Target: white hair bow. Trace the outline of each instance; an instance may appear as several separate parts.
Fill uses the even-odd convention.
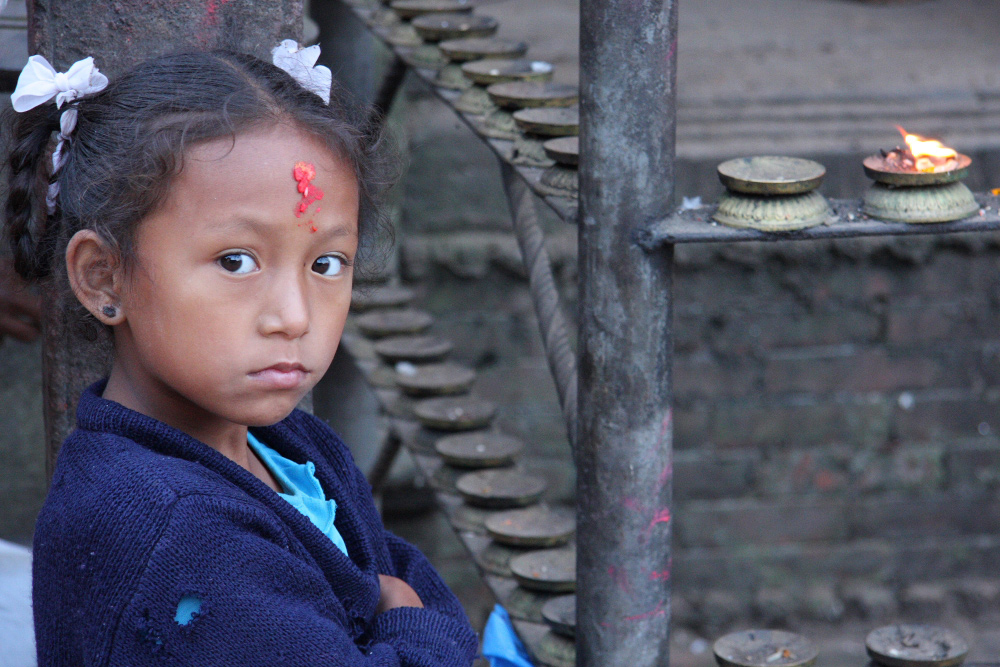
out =
[[[26,111],[55,98],[58,109],[64,104],[85,95],[103,90],[108,85],[108,79],[95,67],[93,57],[88,57],[75,63],[64,73],[57,72],[43,56],[32,55],[20,75],[15,90],[11,97],[14,110],[20,112]]]
[[[83,96],[103,90],[108,85],[108,78],[98,70],[92,57],[88,57],[73,64],[66,73],[57,72],[43,56],[32,55],[23,69],[11,98],[13,109],[18,112],[24,112],[54,99],[58,108]],[[57,139],[57,144],[52,156],[53,175],[61,168],[65,160],[64,149],[77,123],[78,113],[76,108],[69,108],[60,115],[60,129]],[[50,184],[46,200],[49,214],[54,213],[56,200],[59,190],[58,181]]]
[[[329,68],[315,64],[320,54],[320,47],[316,45],[301,49],[295,40],[286,39],[272,50],[272,60],[274,65],[287,72],[303,87],[321,97],[325,103],[329,104],[332,81],[332,74]]]

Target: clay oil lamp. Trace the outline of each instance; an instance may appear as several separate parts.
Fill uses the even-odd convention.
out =
[[[579,182],[577,169],[579,160],[579,139],[577,135],[549,139],[542,144],[545,154],[556,163],[542,173],[537,188],[546,194],[574,198],[578,197],[579,187]]]
[[[523,137],[512,115],[514,111],[527,108],[567,107],[576,104],[579,98],[578,87],[560,83],[533,81],[513,81],[493,84],[487,88],[487,93],[497,109],[485,116],[481,124],[483,134],[494,138],[516,140]],[[539,143],[537,153],[542,156],[542,150]]]
[[[399,14],[390,7],[391,0],[351,0],[353,6],[362,8],[360,14],[365,23],[380,37],[395,45],[404,46],[413,46],[412,40],[417,39],[415,33],[407,22],[403,22]],[[402,30],[408,37],[399,41],[393,37]]]
[[[721,667],[809,667],[817,662],[818,652],[814,645],[801,635],[779,630],[746,630],[732,633],[719,638],[712,647],[717,664]]]
[[[398,14],[388,6],[380,3],[375,3],[372,7],[366,10],[362,15],[364,22],[377,34],[391,43],[401,46],[416,45],[407,43],[395,41],[402,38],[393,39],[397,32],[404,31],[412,35],[410,41],[418,39],[415,32],[408,24],[404,24]]]
[[[466,62],[485,59],[518,59],[523,57],[527,51],[526,43],[519,41],[489,37],[465,37],[457,39],[449,39],[439,43],[440,50],[450,62],[436,74],[435,85],[451,90],[465,91],[474,84],[462,74],[461,65]]]
[[[576,105],[570,107],[551,107],[525,108],[514,112],[513,117],[518,127],[523,133],[515,139],[512,157],[514,163],[527,166],[552,167],[556,162],[545,153],[544,142],[552,138],[577,136],[579,129],[579,109]]]
[[[466,13],[434,13],[424,14],[412,19],[411,24],[419,37],[426,42],[404,57],[414,66],[434,70],[440,70],[449,64],[449,59],[440,49],[438,43],[444,40],[466,37],[488,37],[494,34],[499,26],[496,19],[489,16]]]
[[[438,14],[447,13],[451,14],[468,13],[474,9],[474,4],[469,0],[396,0],[389,3],[389,10],[398,18],[395,22],[388,25],[376,26],[376,32],[392,45],[402,47],[419,48],[424,42],[412,24],[413,19],[428,14]],[[413,63],[417,66],[427,67],[427,65]],[[408,59],[413,55],[407,54]]]
[[[471,12],[475,6],[471,0],[396,0],[390,3],[390,7],[399,15],[402,20],[411,20],[422,15],[437,13],[444,14],[467,13]]]
[[[421,46],[423,42],[409,21],[399,21],[389,26],[375,29],[376,31],[385,41],[394,46],[413,49]]]
[[[550,81],[553,75],[553,66],[548,62],[525,59],[485,59],[465,63],[461,65],[462,72],[474,85],[464,91],[455,104],[456,109],[468,114],[484,116],[499,108],[488,95],[486,88],[495,83],[519,81]]]
[[[539,662],[550,667],[576,667],[576,646],[574,640],[549,630],[542,635],[538,642],[537,651]]]
[[[951,630],[931,625],[919,625],[897,624],[874,629],[866,638],[865,645],[874,667],[955,667],[963,663],[969,651],[969,646],[963,638]]]
[[[426,14],[413,19],[412,23],[419,36],[427,42],[438,43],[444,41],[465,38],[484,38],[493,36],[497,31],[498,23],[494,17],[464,13],[457,14]]]
[[[552,597],[545,602],[541,610],[541,616],[549,628],[539,642],[537,650],[541,663],[551,665],[557,665],[561,667],[576,667],[575,636],[576,614],[576,598],[574,594]]]
[[[541,611],[544,620],[555,633],[571,639],[575,637],[576,615],[576,596],[572,594],[555,597],[546,602]]]
[[[825,174],[825,168],[817,162],[799,158],[780,156],[758,156],[729,160],[719,165],[718,174],[726,190],[720,198],[714,219],[727,226],[773,232],[786,232],[828,223],[833,215],[827,200],[816,191]]]
[[[864,212],[875,219],[911,223],[934,223],[958,220],[968,217],[978,211],[979,206],[970,190],[960,181],[967,175],[972,159],[945,146],[941,142],[909,133],[897,126],[903,136],[905,147],[899,147],[870,156],[862,162],[866,175],[875,181],[864,197]]]

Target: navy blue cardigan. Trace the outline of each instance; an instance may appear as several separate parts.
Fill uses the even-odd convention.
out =
[[[323,422],[298,410],[277,425],[253,430],[256,436],[283,455],[298,462],[313,461],[323,489],[339,503],[335,523],[347,543],[350,559],[303,515],[252,474],[208,446],[171,427],[100,397],[102,382],[82,394],[75,430],[62,446],[49,494],[37,523],[34,542],[33,601],[39,667],[86,666],[221,666],[469,667],[478,643],[461,606],[423,555],[412,546],[384,530],[366,482],[343,443]],[[401,577],[417,591],[426,608],[398,608],[376,615],[379,573]],[[174,619],[181,598],[199,598],[201,611],[184,625]]]

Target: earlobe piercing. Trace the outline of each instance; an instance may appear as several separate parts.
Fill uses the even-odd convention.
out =
[[[106,305],[102,307],[102,312],[106,317],[111,318],[115,317],[117,314],[117,310],[114,306]]]

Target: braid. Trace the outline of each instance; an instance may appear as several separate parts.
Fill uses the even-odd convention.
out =
[[[6,206],[6,234],[13,256],[15,271],[26,279],[40,279],[49,276],[58,232],[58,215],[49,217],[46,210],[45,197],[51,169],[48,149],[53,132],[59,129],[59,110],[53,105],[47,104],[23,113],[9,113],[6,126],[13,127],[10,144],[11,150],[8,164],[9,189]]]

